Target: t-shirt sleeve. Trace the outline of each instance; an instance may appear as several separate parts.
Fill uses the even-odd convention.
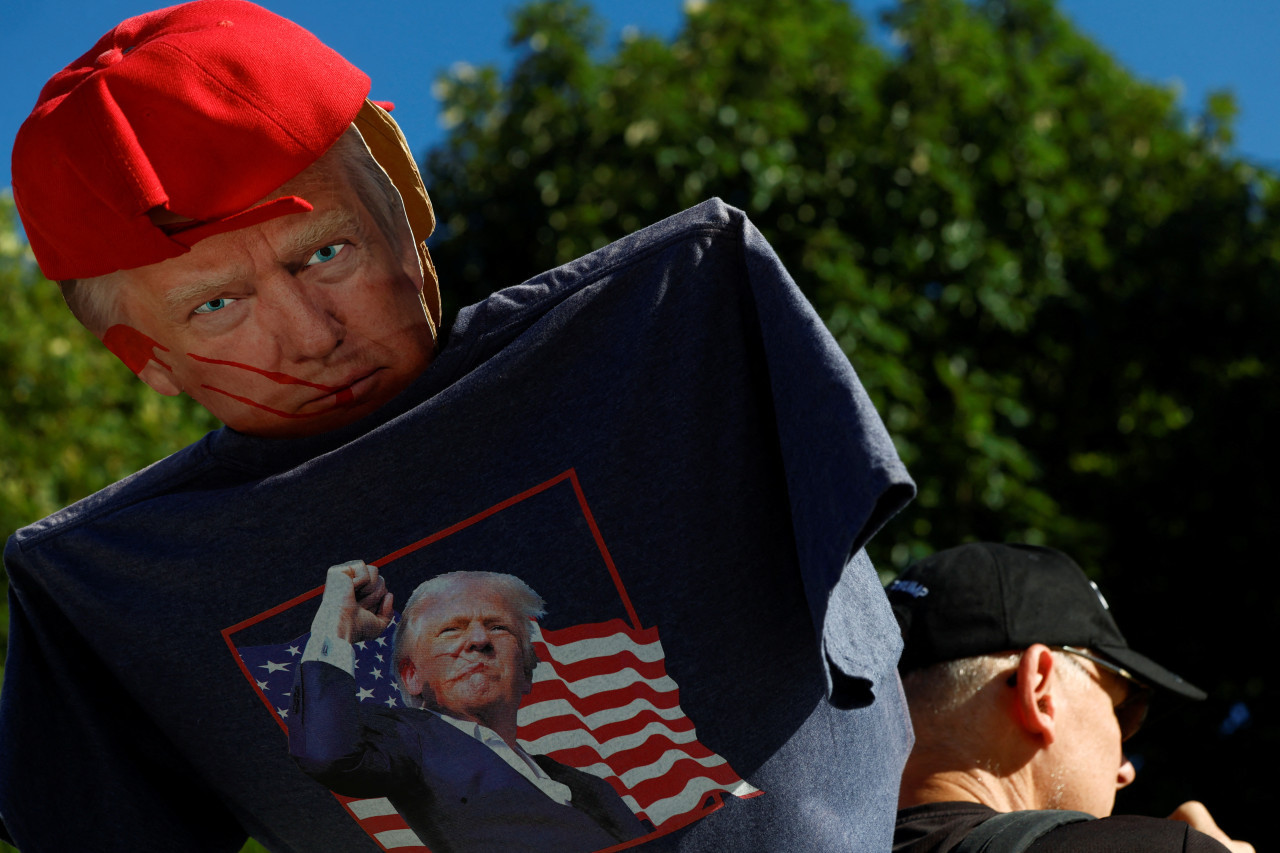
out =
[[[815,625],[820,627],[822,645],[828,664],[829,696],[838,706],[857,706],[870,702],[877,683],[893,676],[901,648],[901,637],[878,577],[864,548],[875,532],[914,496],[914,485],[897,454],[888,433],[850,363],[760,232],[749,222],[743,222],[745,262],[759,316],[792,515],[797,554]]]

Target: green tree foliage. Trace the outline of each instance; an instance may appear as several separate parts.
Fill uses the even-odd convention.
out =
[[[600,23],[583,3],[557,0],[527,4],[514,17],[512,72],[456,65],[436,83],[452,128],[448,142],[428,154],[425,173],[443,225],[432,247],[451,310],[714,195],[744,209],[774,245],[858,369],[920,487],[919,498],[872,544],[878,565],[897,569],[920,555],[973,538],[1052,543],[1073,555],[1106,587],[1131,640],[1198,678],[1214,696],[1152,731],[1140,746],[1148,771],[1120,803],[1150,813],[1168,813],[1182,796],[1202,796],[1229,827],[1247,827],[1257,794],[1223,781],[1222,759],[1276,744],[1276,724],[1262,722],[1277,693],[1232,639],[1277,617],[1280,599],[1257,589],[1256,563],[1278,501],[1263,466],[1267,425],[1274,422],[1279,243],[1276,177],[1230,156],[1232,99],[1215,94],[1197,116],[1182,112],[1172,91],[1137,80],[1068,23],[1049,0],[902,0],[888,15],[897,45],[886,52],[844,0],[718,0],[690,3],[684,29],[670,42],[635,34],[606,51]],[[1248,708],[1254,722],[1230,731]]]

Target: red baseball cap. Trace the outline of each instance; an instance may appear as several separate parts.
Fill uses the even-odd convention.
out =
[[[156,263],[183,254],[199,239],[311,208],[305,200],[292,196],[258,203],[321,156],[362,112],[371,83],[365,74],[300,26],[245,0],[197,0],[124,20],[44,86],[36,106],[17,134],[12,159],[13,195],[29,241],[43,273],[52,280],[87,278]],[[152,211],[192,223],[170,234],[153,221]]]

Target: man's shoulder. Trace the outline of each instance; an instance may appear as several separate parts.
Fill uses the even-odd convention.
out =
[[[302,719],[340,713],[341,708],[353,705],[366,738],[375,738],[385,744],[395,741],[406,745],[417,744],[410,749],[444,749],[454,751],[481,744],[442,720],[438,715],[425,709],[359,699],[355,677],[338,666],[319,660],[304,660],[297,668],[294,687],[291,697],[295,704],[295,712],[303,710]]]
[[[983,804],[967,802],[934,802],[898,810],[892,849],[894,853],[945,853],[962,841],[974,827],[997,814],[995,810]]]
[[[1018,853],[1039,849],[1037,839],[1047,836],[1066,824],[1095,821],[1091,816],[1081,812],[1057,810],[1031,810],[1001,812],[981,803],[954,801],[927,803],[899,810],[896,822],[893,847],[894,853]]]
[[[1087,851],[1091,853],[1123,853],[1134,850],[1179,853],[1227,853],[1227,849],[1217,841],[1190,828],[1187,824],[1163,818],[1133,815],[1114,815],[1109,817],[1059,827],[1041,838],[1028,848],[1028,853],[1070,853],[1074,851]]]
[[[1154,817],[1124,815],[1097,819],[1080,820],[1054,826],[1024,849],[1029,853],[1124,853],[1134,850],[1153,851],[1176,851],[1180,853],[1225,853],[1225,849],[1215,841],[1181,823]],[[911,807],[898,811],[892,853],[950,853],[979,826],[1000,813],[980,803],[943,802]]]

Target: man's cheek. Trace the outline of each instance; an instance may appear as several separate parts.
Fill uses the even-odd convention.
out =
[[[341,401],[345,396],[348,402],[352,394],[349,388],[341,388],[305,380],[287,373],[273,371],[234,361],[211,358],[188,352],[187,357],[203,364],[228,368],[228,371],[220,371],[216,380],[221,384],[228,382],[241,387],[257,385],[261,387],[258,377],[276,386],[299,386],[305,389],[311,389],[326,394],[337,394]],[[219,390],[210,385],[203,385],[211,390]]]
[[[350,404],[355,398],[350,388],[341,388],[308,381],[286,373],[274,371],[235,361],[208,357],[189,352],[185,357],[213,369],[201,371],[201,388],[212,393],[283,418],[292,419],[313,417]],[[304,413],[284,410],[267,402],[281,399],[281,388],[296,388],[296,392],[283,394],[283,398],[295,404],[303,404],[310,398],[334,394],[333,404],[317,411]]]
[[[174,370],[170,363],[184,358],[206,367],[193,369],[191,375],[200,377],[200,389],[244,405],[287,419],[314,417],[351,403],[354,395],[349,388],[340,388],[307,381],[292,375],[230,360],[212,358],[194,353],[174,354],[163,361],[156,352],[171,353],[170,349],[136,329],[123,324],[118,324],[107,330],[102,339],[105,346],[136,375],[141,373],[149,361],[154,361],[172,374]],[[280,388],[295,386],[302,397],[335,394],[333,405],[316,412],[301,413],[287,411],[269,402],[278,399]],[[306,403],[305,399],[294,402]]]

